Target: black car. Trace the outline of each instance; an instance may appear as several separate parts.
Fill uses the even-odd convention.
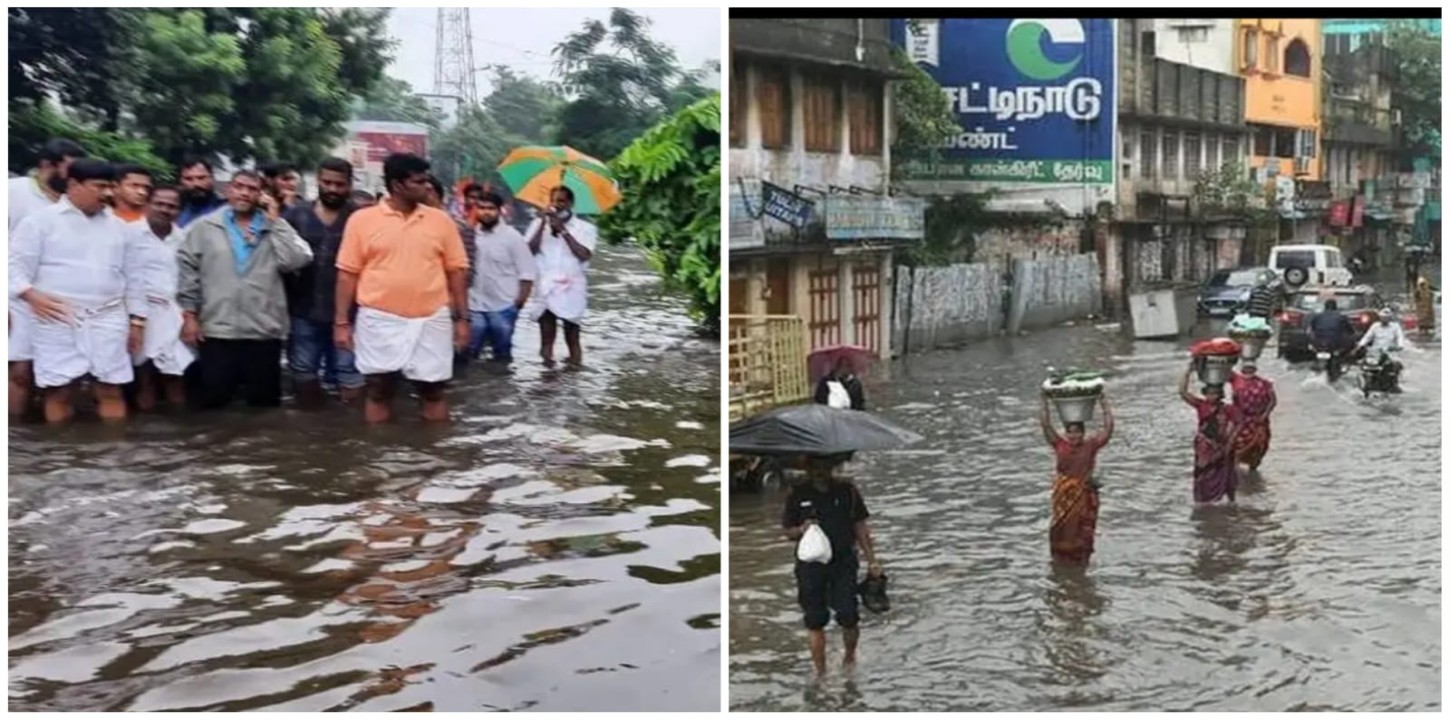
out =
[[[1268,268],[1239,268],[1218,270],[1199,291],[1197,305],[1199,314],[1219,318],[1230,318],[1244,310],[1251,292],[1255,286],[1275,280],[1276,274]]]
[[[1310,347],[1308,332],[1309,318],[1323,310],[1325,301],[1335,299],[1339,312],[1349,318],[1356,330],[1354,341],[1358,341],[1362,335],[1377,319],[1379,309],[1385,306],[1383,300],[1372,287],[1362,285],[1349,287],[1329,287],[1300,289],[1292,294],[1285,309],[1279,314],[1278,357],[1287,359],[1293,362],[1312,359],[1314,354]]]

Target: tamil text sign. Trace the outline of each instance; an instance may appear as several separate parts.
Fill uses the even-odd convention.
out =
[[[878,239],[919,240],[924,237],[924,201],[918,198],[845,195],[830,195],[824,199],[825,232],[828,239],[845,241]]]
[[[810,223],[815,203],[799,195],[783,188],[767,182],[761,182],[762,192],[763,214],[799,229],[803,228]]]
[[[1113,184],[1114,172],[1116,53],[1113,21],[1109,19],[999,19],[975,18],[895,21],[894,36],[942,88],[959,123],[959,133],[948,141],[935,161],[903,163],[902,172],[906,179],[1000,183]]]

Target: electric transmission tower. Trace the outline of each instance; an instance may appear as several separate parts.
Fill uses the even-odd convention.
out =
[[[465,107],[475,106],[478,100],[474,76],[474,62],[470,15],[468,8],[439,8],[437,14],[437,37],[435,61],[434,94],[458,97]]]

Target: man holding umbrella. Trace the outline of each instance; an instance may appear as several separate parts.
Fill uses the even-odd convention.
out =
[[[535,258],[538,272],[530,315],[540,323],[541,355],[546,365],[552,365],[558,326],[561,320],[569,353],[568,364],[574,367],[582,366],[581,324],[587,309],[587,270],[597,244],[598,231],[594,225],[580,218],[579,214],[593,215],[605,212],[619,201],[620,196],[604,163],[568,147],[545,147],[529,146],[515,149],[504,160],[498,171],[517,198],[544,210],[523,233]]]

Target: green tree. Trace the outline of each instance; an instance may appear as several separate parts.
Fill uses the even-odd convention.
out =
[[[553,50],[556,60],[555,73],[571,101],[560,112],[558,141],[600,158],[611,158],[667,113],[684,74],[672,48],[649,37],[649,19],[626,9],[614,8],[607,23],[591,19]]]
[[[435,130],[440,130],[443,118],[405,81],[389,77],[383,77],[369,91],[366,95],[357,97],[354,102],[352,116],[354,120],[411,123],[425,125]]]
[[[480,106],[461,108],[456,125],[430,136],[430,153],[434,171],[445,184],[450,186],[460,178],[471,177],[480,181],[496,180],[496,168],[511,147],[506,134],[491,114]]]
[[[1392,105],[1401,112],[1407,158],[1439,155],[1442,112],[1441,38],[1426,28],[1423,22],[1400,20],[1391,22],[1387,28],[1387,43],[1396,56],[1399,78],[1392,91]]]
[[[553,142],[557,134],[557,118],[564,101],[560,90],[555,84],[518,73],[509,67],[496,65],[490,68],[493,72],[492,89],[483,102],[487,111],[513,144],[545,144]]]
[[[906,77],[893,85],[893,125],[895,133],[892,143],[892,171],[895,176],[908,162],[931,162],[944,144],[961,130],[947,98],[939,84],[920,68],[900,48],[892,48],[893,65]]]
[[[362,95],[377,82],[390,59],[392,42],[385,34],[385,12],[376,10],[283,8],[133,9],[83,9],[69,10],[10,10],[11,39],[21,41],[11,61],[10,133],[31,136],[37,130],[23,125],[54,120],[37,108],[43,97],[52,96],[59,100],[58,117],[76,124],[77,132],[94,128],[114,134],[118,141],[145,140],[166,163],[174,162],[187,151],[226,156],[234,160],[285,159],[307,164],[323,157],[339,139],[354,96]]]
[[[610,165],[623,194],[622,202],[600,218],[600,230],[608,241],[618,243],[631,239],[643,248],[653,268],[660,273],[667,287],[688,294],[691,314],[709,332],[719,331],[720,249],[720,102],[718,93],[681,110],[643,134],[620,153]]]

